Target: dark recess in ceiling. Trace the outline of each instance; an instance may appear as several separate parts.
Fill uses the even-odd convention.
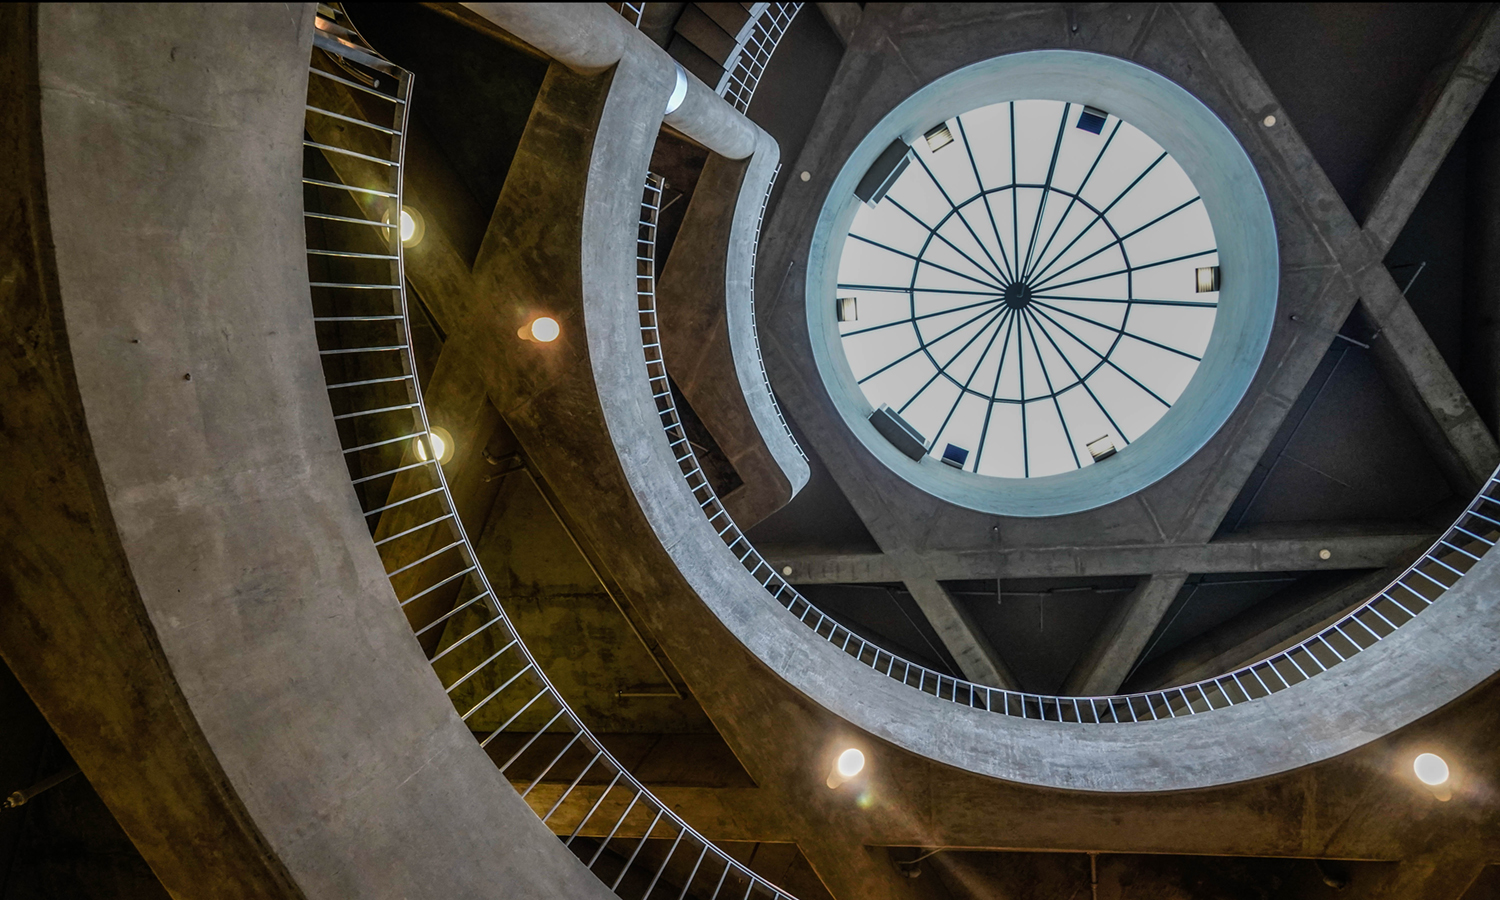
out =
[[[900,583],[895,584],[813,585],[799,586],[798,590],[819,609],[864,639],[911,662],[953,676],[960,674],[956,664],[912,597]],[[899,677],[901,671],[899,667],[892,673]]]
[[[483,35],[423,6],[412,4],[361,3],[349,5],[350,15],[368,41],[389,59],[413,72],[412,115],[430,132],[485,215],[494,209],[549,63]]]
[[[993,581],[944,581],[944,586],[964,606],[1009,668],[1023,691],[1048,694],[1060,694],[1064,680],[1110,611],[1136,584],[1135,576],[1116,577],[1003,579],[998,585]]]
[[[1306,4],[1220,3],[1219,8],[1283,106],[1289,118],[1358,220],[1364,216],[1359,193],[1412,111],[1430,74],[1450,49],[1472,5],[1464,3],[1383,4],[1362,3],[1312,3]]]

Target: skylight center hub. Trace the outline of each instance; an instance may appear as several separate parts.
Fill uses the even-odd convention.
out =
[[[1019,311],[1027,309],[1031,305],[1032,297],[1031,287],[1022,282],[1014,282],[1006,287],[1003,298],[1005,307],[1013,311]]]

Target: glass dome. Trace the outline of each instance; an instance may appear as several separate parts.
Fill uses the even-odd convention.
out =
[[[1198,190],[1177,160],[1140,129],[1105,111],[1076,102],[1028,99],[986,105],[939,123],[914,143],[886,191],[855,211],[837,263],[838,338],[858,386],[872,407],[887,406],[921,436],[925,452],[968,472],[1007,478],[1031,478],[1079,470],[1130,445],[1160,420],[1184,392],[1205,356],[1218,312],[1219,262],[1214,228]]]

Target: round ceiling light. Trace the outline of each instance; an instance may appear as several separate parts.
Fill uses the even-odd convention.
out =
[[[845,778],[853,778],[863,770],[865,763],[864,753],[854,747],[841,752],[836,763],[838,773]]]
[[[901,478],[952,503],[991,513],[1028,516],[1067,514],[1111,503],[1162,478],[1203,446],[1238,404],[1257,369],[1273,324],[1279,273],[1274,225],[1259,177],[1232,133],[1200,102],[1161,76],[1122,60],[1077,51],[1037,51],[988,60],[940,79],[898,105],[857,147],[834,182],[813,236],[806,295],[814,358],[840,414],[858,439]]]
[[[556,319],[547,316],[539,316],[520,328],[517,334],[524,340],[540,343],[549,343],[557,339],[560,334],[560,326]]]
[[[1414,759],[1413,767],[1417,778],[1425,784],[1431,786],[1439,786],[1447,782],[1450,776],[1450,771],[1448,765],[1440,756],[1432,753],[1422,753]]]
[[[399,228],[400,238],[403,244],[408,247],[417,245],[422,239],[425,233],[425,222],[420,213],[408,206],[402,206],[399,215]]]
[[[455,443],[450,433],[444,428],[437,426],[432,426],[426,436],[420,436],[413,439],[413,450],[418,459],[424,462],[435,457],[439,463],[445,465],[450,462],[454,455]],[[428,444],[432,448],[429,456]]]

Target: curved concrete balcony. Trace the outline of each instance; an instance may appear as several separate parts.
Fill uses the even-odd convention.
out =
[[[1482,553],[1493,539],[1481,507],[1494,502],[1484,493],[1452,532],[1400,581],[1353,617],[1288,653],[1195,689],[1138,698],[1048,698],[1008,693],[914,669],[856,638],[795,596],[757,555],[698,481],[685,494],[677,472],[658,467],[666,442],[636,418],[647,395],[628,379],[640,366],[619,348],[625,314],[590,302],[586,290],[582,315],[603,421],[592,426],[599,437],[609,435],[642,514],[688,586],[763,663],[839,718],[920,755],[981,774],[1048,786],[1101,791],[1150,791],[1209,786],[1260,777],[1336,756],[1426,715],[1496,672],[1495,647],[1474,624],[1493,614],[1486,587],[1493,560]],[[661,559],[636,536],[606,528],[596,538],[604,546],[634,545],[639,558]],[[1420,667],[1392,665],[1393,654],[1425,661]],[[1235,755],[1220,752],[1227,735],[1239,736]],[[552,478],[565,497],[583,486]],[[658,586],[657,598],[638,601],[648,609],[672,593]],[[1344,725],[1357,714],[1368,726],[1353,732]],[[1453,652],[1460,633],[1467,635],[1461,650]],[[769,586],[779,603],[767,603]]]
[[[609,896],[503,781],[455,714],[410,634],[353,499],[323,386],[308,299],[299,186],[313,6],[97,6],[10,7],[5,13],[7,77],[15,98],[5,131],[23,164],[7,167],[23,272],[7,288],[8,335],[29,335],[26,352],[6,356],[7,464],[35,477],[7,480],[7,534],[15,559],[3,615],[4,655],[169,892],[251,897],[473,896],[503,884],[512,897]]]

